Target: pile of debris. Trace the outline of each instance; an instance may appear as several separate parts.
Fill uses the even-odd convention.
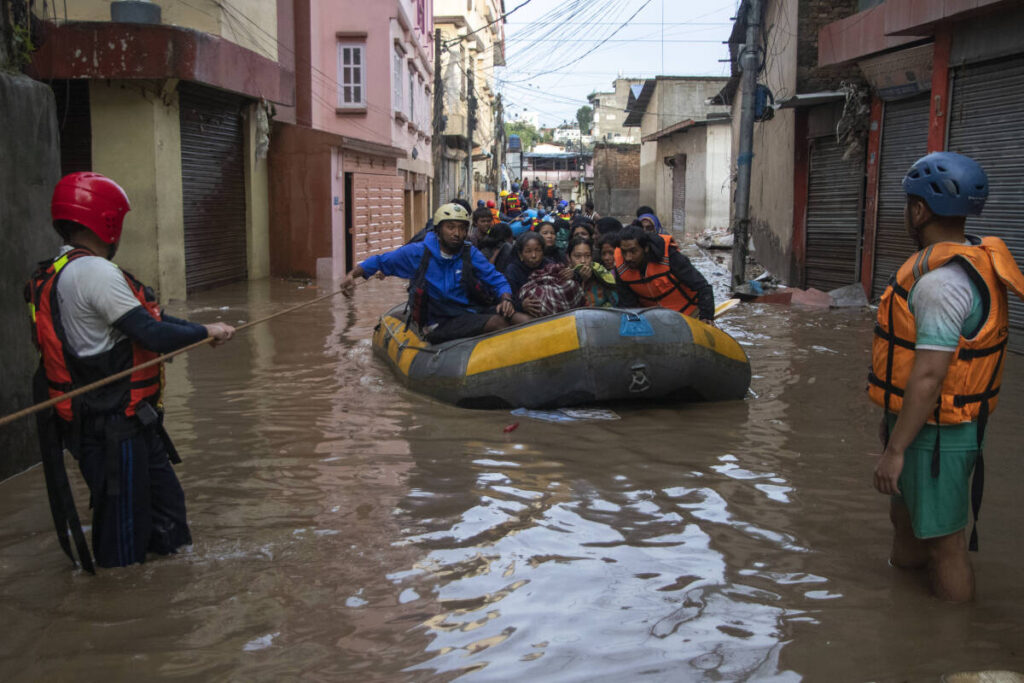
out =
[[[734,236],[730,228],[725,227],[721,228],[710,228],[696,236],[696,244],[703,249],[720,249],[727,250],[732,249],[734,242]]]
[[[814,308],[834,308],[867,307],[869,302],[861,283],[856,283],[825,292],[815,288],[803,289],[783,286],[776,279],[766,272],[761,276],[735,288],[732,293],[737,298],[754,303],[762,303],[792,305]]]

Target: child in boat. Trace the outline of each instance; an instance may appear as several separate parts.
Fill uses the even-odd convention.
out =
[[[584,237],[575,237],[569,244],[569,257],[570,267],[563,272],[564,277],[573,279],[580,284],[584,294],[586,307],[618,307],[623,305],[613,272],[609,271],[600,263],[594,261],[592,242]]]
[[[617,246],[617,233],[604,233],[597,239],[595,250],[595,261],[600,262],[609,273],[614,274],[615,266],[615,250]]]
[[[543,251],[544,257],[554,262],[562,264],[567,264],[567,259],[564,251],[557,246],[557,236],[554,220],[545,217],[536,227],[536,231],[541,237],[543,241]]]
[[[512,292],[514,305],[518,311],[540,311],[538,303],[532,300],[524,301],[520,296],[520,292],[534,271],[544,266],[555,263],[544,256],[544,240],[539,232],[524,232],[516,240],[511,261],[504,272],[505,277],[508,282]]]

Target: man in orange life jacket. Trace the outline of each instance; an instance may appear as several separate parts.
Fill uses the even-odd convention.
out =
[[[649,307],[659,306],[673,309],[692,317],[697,317],[707,324],[714,324],[714,295],[711,287],[703,276],[680,250],[670,236],[649,233],[637,226],[627,226],[618,234],[619,246],[615,252],[616,277],[621,285],[628,288],[637,298],[640,306]]]
[[[66,244],[53,260],[42,262],[25,289],[32,321],[33,339],[42,355],[34,386],[37,401],[57,396],[210,336],[219,343],[231,338],[234,329],[226,324],[198,325],[163,314],[151,290],[111,262],[119,244],[125,214],[131,209],[126,194],[117,183],[97,173],[73,173],[60,180],[54,191],[51,207],[53,222]],[[93,551],[99,567],[115,567],[145,561],[147,551],[166,555],[191,542],[182,489],[170,463],[178,457],[163,427],[162,402],[163,368],[157,365],[58,405],[39,416],[39,435],[51,509],[61,546],[73,560],[67,535],[70,530],[83,568],[92,571],[92,562],[74,506],[63,463],[63,447],[75,457],[91,493]]]
[[[1024,299],[1024,278],[1002,240],[994,237],[979,238],[965,234],[966,216],[979,216],[988,195],[988,176],[974,160],[958,154],[940,151],[917,160],[901,183],[906,194],[905,228],[920,248],[896,273],[881,298],[873,346],[869,391],[871,398],[886,410],[880,428],[883,450],[874,473],[874,487],[890,497],[890,518],[895,528],[890,563],[899,568],[928,568],[933,592],[944,601],[967,601],[974,597],[974,578],[967,551],[977,548],[976,526],[969,543],[964,538],[970,499],[977,524],[984,474],[982,447],[988,416],[996,407],[1008,337],[1008,287]],[[968,480],[974,475],[969,497]]]

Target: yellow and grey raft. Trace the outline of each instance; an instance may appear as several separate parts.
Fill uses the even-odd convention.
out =
[[[744,398],[750,385],[751,369],[743,348],[724,331],[665,308],[635,309],[584,308],[480,336],[431,345],[423,339],[414,323],[406,326],[403,304],[382,315],[373,337],[373,350],[388,363],[405,386],[459,407],[485,409],[508,407],[551,408],[627,400],[734,400]]]

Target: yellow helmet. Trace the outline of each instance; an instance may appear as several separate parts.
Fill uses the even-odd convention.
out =
[[[448,203],[440,206],[435,213],[433,219],[433,224],[436,229],[443,221],[462,221],[468,224],[470,223],[470,217],[465,208],[458,204],[452,203]]]
[[[503,198],[508,196],[509,195],[509,191],[507,190],[501,190],[500,193],[500,197],[502,197]]]

